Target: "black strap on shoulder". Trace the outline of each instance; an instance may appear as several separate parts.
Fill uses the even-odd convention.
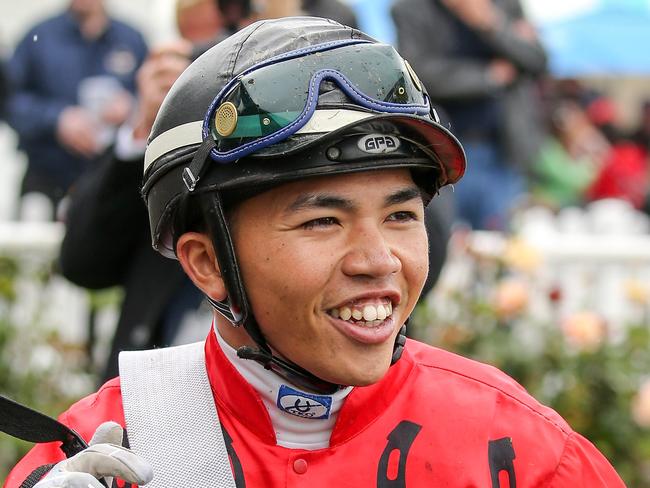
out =
[[[39,482],[43,476],[51,470],[55,465],[54,463],[50,464],[43,465],[37,468],[24,480],[20,486],[20,488],[31,488]]]
[[[62,443],[61,448],[68,458],[89,447],[82,437],[70,428],[50,417],[0,395],[0,431],[29,442],[42,443],[58,441]]]

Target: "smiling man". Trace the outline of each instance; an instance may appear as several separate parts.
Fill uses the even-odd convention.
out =
[[[60,419],[91,441],[89,448],[64,461],[55,444],[37,446],[12,472],[6,486],[15,488],[36,468],[27,487],[98,487],[116,477],[153,487],[502,487],[613,487],[624,486],[605,458],[553,411],[541,405],[499,370],[405,339],[405,325],[427,278],[427,236],[423,222],[425,205],[441,186],[457,182],[465,170],[464,152],[455,137],[440,124],[416,75],[394,49],[329,20],[301,17],[259,22],[220,43],[193,63],[176,82],[159,112],[148,144],[143,194],[148,207],[154,248],[176,259],[216,309],[206,342],[168,349],[122,353],[119,376],[63,414]],[[129,448],[117,446],[125,426]]]
[[[387,169],[346,175],[324,176],[285,184],[242,202],[233,213],[231,227],[241,273],[251,307],[263,336],[278,356],[289,359],[307,371],[317,371],[319,378],[339,385],[368,385],[378,382],[388,370],[397,334],[416,302],[427,274],[427,238],[423,224],[423,200],[407,169]],[[210,241],[205,234],[186,233],[178,240],[179,258],[194,280],[214,297],[223,300],[228,294],[218,277],[219,269],[215,266],[208,275],[202,273],[201,258],[214,262]],[[236,348],[247,345],[255,346],[245,329],[232,327],[223,317],[217,317],[224,340]]]

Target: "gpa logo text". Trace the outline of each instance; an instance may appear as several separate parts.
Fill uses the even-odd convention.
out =
[[[383,154],[392,152],[398,149],[400,145],[400,140],[396,137],[390,135],[374,134],[363,136],[358,142],[358,146],[361,151],[371,154]]]

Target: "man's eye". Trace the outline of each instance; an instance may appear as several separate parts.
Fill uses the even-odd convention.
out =
[[[397,212],[391,213],[387,219],[389,221],[402,222],[409,221],[418,220],[418,216],[414,212],[408,211],[399,211]]]
[[[302,227],[307,230],[310,230],[318,228],[324,228],[336,225],[340,222],[334,217],[323,217],[321,218],[314,219],[302,224]]]

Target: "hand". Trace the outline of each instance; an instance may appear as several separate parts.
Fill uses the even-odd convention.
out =
[[[523,19],[519,19],[512,24],[512,29],[515,34],[520,38],[527,41],[532,42],[538,39],[537,33],[535,27],[529,22]]]
[[[165,97],[172,85],[184,70],[189,66],[192,47],[190,42],[181,41],[174,43],[168,44],[153,50],[136,74],[138,93],[138,99],[134,122],[134,139],[146,139],[151,129],[157,113]]]
[[[62,111],[57,122],[56,134],[60,143],[71,151],[87,158],[95,156],[99,151],[99,145],[97,139],[98,130],[96,122],[93,116],[84,108],[77,106],[69,106]]]
[[[113,126],[118,126],[124,123],[130,114],[133,104],[133,98],[129,92],[125,90],[122,90],[115,95],[106,105],[106,106],[102,112],[101,117],[102,121]]]
[[[517,77],[517,68],[510,62],[503,59],[493,59],[488,66],[488,76],[493,82],[499,86],[506,86],[511,84]]]
[[[121,447],[123,431],[119,425],[113,422],[105,422],[98,427],[92,439],[88,448],[70,458],[60,462],[41,480],[33,488],[105,488],[99,481],[103,477],[108,487],[112,486],[112,478],[117,477],[129,483],[141,486],[151,481],[153,477],[152,468],[147,462],[128,449]]]
[[[500,18],[500,13],[491,0],[442,0],[442,3],[455,15],[466,24],[480,30],[489,30],[496,26]]]

